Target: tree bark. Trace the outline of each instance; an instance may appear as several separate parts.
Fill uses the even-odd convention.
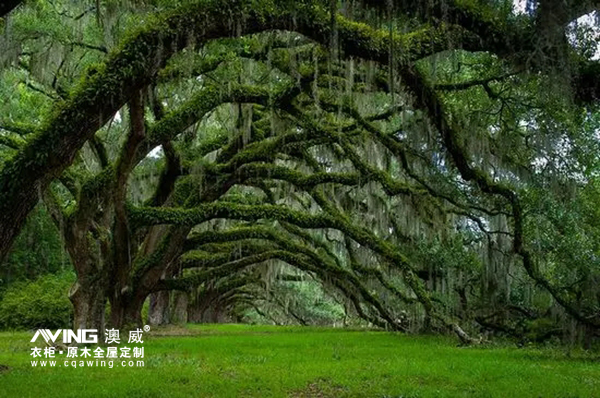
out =
[[[187,292],[174,292],[174,301],[171,320],[172,323],[188,323],[188,313],[187,311],[189,298]]]
[[[90,283],[81,281],[77,281],[72,288],[69,297],[74,309],[74,314],[73,329],[96,329],[100,331],[104,331],[105,323],[106,293],[105,286],[97,281]]]
[[[140,295],[136,295],[132,296],[125,294],[124,295],[111,301],[110,326],[114,328],[125,329],[135,327],[141,327],[143,323],[142,321],[141,312],[146,296],[141,297]]]
[[[161,292],[154,293],[150,295],[150,303],[148,317],[148,324],[151,325],[156,326],[169,324],[171,320],[170,307],[170,291],[159,291]]]

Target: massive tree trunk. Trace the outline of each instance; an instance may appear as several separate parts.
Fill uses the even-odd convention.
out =
[[[124,294],[117,298],[112,300],[111,301],[110,326],[118,329],[135,327],[139,327],[143,325],[141,312],[145,299],[148,296],[135,294],[135,295]]]
[[[106,295],[106,284],[100,279],[92,281],[89,278],[85,280],[78,280],[72,287],[69,297],[73,305],[74,314],[73,329],[96,329],[100,331],[104,331],[105,323]]]

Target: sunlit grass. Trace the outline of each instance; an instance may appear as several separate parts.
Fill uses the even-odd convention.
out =
[[[186,329],[178,328],[157,329],[145,334],[145,368],[72,368],[68,367],[32,368],[30,363],[31,333],[0,333],[0,364],[8,366],[8,370],[0,371],[0,397],[287,397],[591,397],[600,396],[600,364],[590,355],[574,359],[557,350],[518,349],[513,347],[459,348],[454,340],[429,336],[410,336],[376,331],[349,331],[320,328],[275,327],[232,325],[190,325]]]

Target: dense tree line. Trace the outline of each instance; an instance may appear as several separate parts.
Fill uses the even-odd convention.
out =
[[[280,323],[285,318],[301,324],[319,322],[318,304],[301,295],[307,291],[331,312],[401,331],[452,331],[467,344],[482,330],[526,339],[581,338],[588,343],[599,333],[600,303],[598,245],[598,65],[593,27],[572,22],[597,10],[596,1],[540,1],[521,14],[507,1],[326,1],[73,2],[27,1],[4,18],[2,94],[0,196],[0,252],[4,258],[32,210],[38,205],[51,215],[78,279],[71,292],[76,327],[119,327],[141,323],[142,306],[150,296],[150,317],[154,323],[168,322],[171,316],[198,321],[249,320],[252,314]],[[105,321],[106,302],[111,312]]]

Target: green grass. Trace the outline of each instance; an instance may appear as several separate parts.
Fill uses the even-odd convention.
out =
[[[504,347],[458,348],[454,340],[429,336],[407,336],[385,332],[336,330],[324,328],[275,327],[231,325],[187,326],[182,336],[171,336],[172,330],[154,330],[145,334],[145,368],[45,367],[32,367],[30,363],[31,333],[0,333],[0,364],[9,368],[0,371],[0,397],[141,397],[405,397],[600,397],[600,363],[591,356],[568,358],[559,350]]]

